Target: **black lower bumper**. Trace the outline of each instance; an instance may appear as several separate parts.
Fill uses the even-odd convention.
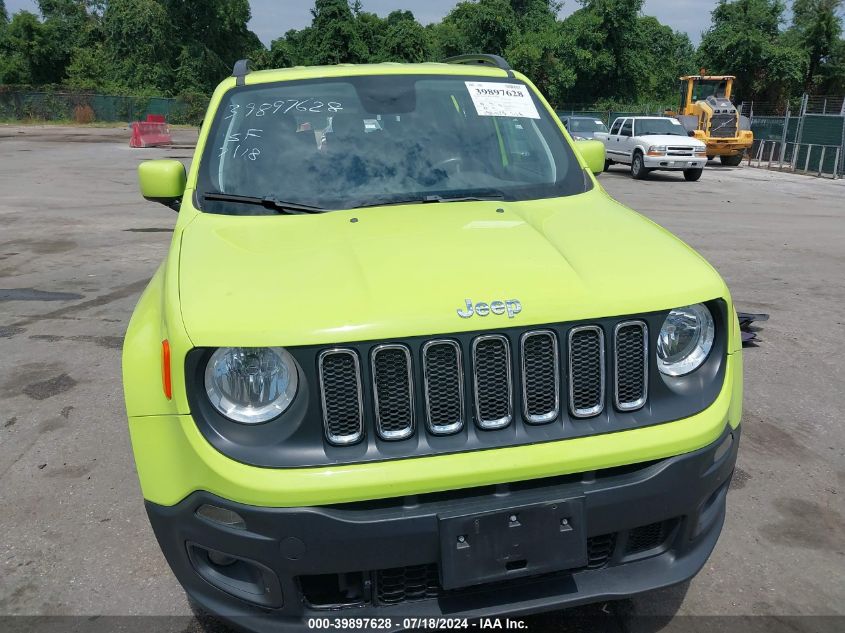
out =
[[[198,491],[171,508],[147,503],[148,516],[167,560],[192,602],[239,628],[255,631],[304,629],[309,618],[388,618],[392,629],[402,629],[404,617],[459,617],[516,616],[602,600],[621,598],[682,582],[697,574],[714,548],[724,520],[726,495],[736,458],[740,430],[728,430],[716,443],[697,451],[656,462],[513,484],[333,506],[293,508],[262,508],[235,503]],[[586,557],[574,568],[552,571],[532,563],[516,567],[494,582],[456,589],[443,589],[441,543],[444,516],[507,511],[561,499],[578,506],[577,527],[586,539]],[[234,529],[195,514],[203,503],[236,512],[247,527]]]

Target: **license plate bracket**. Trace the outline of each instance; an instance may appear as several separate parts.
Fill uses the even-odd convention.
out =
[[[440,574],[442,587],[446,590],[581,567],[587,565],[586,532],[583,497],[527,505],[473,514],[438,515],[439,523],[441,554]]]

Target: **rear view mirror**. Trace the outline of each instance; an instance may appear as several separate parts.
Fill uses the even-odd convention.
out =
[[[603,142],[596,140],[580,140],[575,142],[575,148],[586,163],[588,168],[595,174],[603,173],[605,160],[605,147]]]
[[[186,171],[184,165],[179,160],[163,159],[142,162],[138,168],[139,185],[143,197],[148,200],[164,204],[177,211],[186,187]]]

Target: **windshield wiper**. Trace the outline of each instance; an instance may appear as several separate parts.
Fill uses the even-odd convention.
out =
[[[247,196],[217,192],[205,192],[202,197],[206,200],[233,202],[255,205],[274,210],[280,213],[287,214],[312,214],[325,212],[327,210],[320,207],[279,200],[272,196],[258,197]]]
[[[505,196],[502,192],[493,191],[493,192],[475,195],[459,196],[454,197],[438,195],[437,194],[420,196],[412,196],[400,199],[391,199],[380,202],[375,202],[359,205],[351,208],[362,208],[411,204],[445,203],[477,201],[503,200]]]

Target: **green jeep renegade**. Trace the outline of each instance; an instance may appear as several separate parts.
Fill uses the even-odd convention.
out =
[[[126,404],[137,470],[149,518],[166,558],[193,604],[253,631],[329,626],[340,617],[387,629],[410,627],[421,617],[467,618],[522,614],[630,595],[687,580],[704,565],[721,531],[740,432],[743,359],[738,323],[726,284],[709,264],[670,233],[611,199],[594,176],[603,169],[603,146],[596,141],[574,143],[534,84],[498,57],[478,55],[425,64],[346,65],[253,72],[241,61],[213,95],[190,171],[174,160],[148,161],[139,167],[142,194],[180,211],[168,255],[139,301],[127,333],[123,359]]]

